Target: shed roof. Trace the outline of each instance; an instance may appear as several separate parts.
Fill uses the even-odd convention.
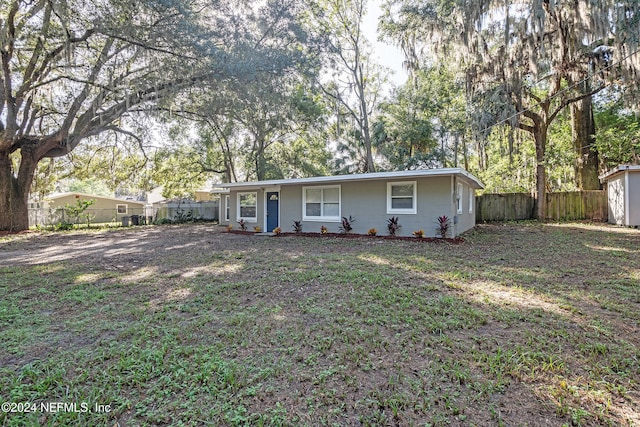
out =
[[[134,200],[122,199],[104,196],[96,195],[92,195],[83,193],[75,192],[64,192],[66,193],[61,193],[50,195],[45,199],[54,200],[58,199],[72,195],[76,195],[84,198],[99,199],[108,200],[120,203],[130,203],[142,205],[145,205],[145,202]]]
[[[640,165],[626,165],[622,164],[602,175],[598,178],[602,181],[606,181],[613,177],[615,175],[628,171],[640,171]]]
[[[229,189],[236,188],[244,189],[276,186],[282,186],[306,184],[318,184],[344,182],[350,181],[373,180],[399,179],[429,177],[455,176],[466,182],[475,189],[481,189],[485,187],[478,178],[461,168],[442,168],[438,169],[427,169],[404,171],[367,173],[313,177],[305,178],[270,180],[250,182],[228,183],[219,184],[216,186]]]

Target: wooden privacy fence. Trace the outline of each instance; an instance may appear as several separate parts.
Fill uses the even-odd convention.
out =
[[[607,221],[608,217],[608,212],[607,193],[603,190],[589,190],[585,191],[556,193],[547,193],[546,219],[554,220],[584,220]]]
[[[504,194],[484,194],[476,198],[476,222],[505,221],[530,219],[533,217],[535,200],[530,194],[522,193],[508,193]]]
[[[562,192],[546,193],[546,211],[545,218],[551,220],[583,220],[606,221],[608,216],[607,197],[605,190],[591,190],[590,191]],[[484,194],[476,198],[476,222],[524,220],[534,218],[535,199],[532,195],[525,193],[507,193],[503,194]]]

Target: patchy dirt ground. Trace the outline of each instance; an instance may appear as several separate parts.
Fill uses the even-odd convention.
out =
[[[299,236],[263,237],[228,233],[214,225],[165,226],[89,232],[26,234],[0,238],[0,382],[0,398],[25,398],[42,401],[94,395],[118,408],[110,414],[85,418],[71,414],[40,417],[37,422],[67,425],[85,421],[93,425],[202,425],[205,421],[218,425],[507,425],[511,426],[608,425],[639,425],[640,416],[640,231],[601,224],[542,224],[480,225],[460,244]],[[0,415],[0,425],[25,425],[31,418]]]
[[[33,265],[64,261],[71,261],[80,263],[100,265],[107,267],[128,266],[132,264],[154,264],[171,252],[182,250],[193,250],[199,247],[220,244],[215,235],[225,230],[215,225],[175,226],[168,225],[160,227],[146,226],[121,230],[85,231],[62,233],[43,233],[33,232],[7,236],[5,241],[0,240],[0,265]],[[234,239],[233,235],[228,235],[227,239]]]

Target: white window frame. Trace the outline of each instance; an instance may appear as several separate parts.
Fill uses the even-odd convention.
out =
[[[237,221],[243,220],[249,222],[257,222],[258,207],[257,204],[258,201],[257,192],[238,192],[237,195]],[[241,198],[245,195],[253,195],[255,200],[255,217],[241,217]]]
[[[456,195],[457,203],[457,212],[458,214],[462,214],[463,210],[463,190],[464,188],[462,183],[457,183],[457,197]]]
[[[230,195],[225,195],[224,200],[225,205],[224,218],[225,222],[229,222],[230,220]]]
[[[116,204],[116,213],[119,214],[126,215],[128,212],[128,204]],[[121,212],[120,209],[122,207],[124,207],[124,212]]]
[[[306,186],[302,188],[302,205],[303,221],[322,222],[341,222],[341,210],[342,206],[341,191],[341,185],[331,185],[329,186]],[[323,216],[324,206],[324,189],[338,189],[338,216]],[[307,190],[322,190],[320,203],[321,209],[321,216],[307,216],[306,211],[306,200]]]
[[[417,214],[417,181],[400,181],[396,182],[387,182],[387,214]],[[392,190],[393,186],[400,186],[400,185],[404,186],[409,185],[413,185],[413,207],[410,209],[400,209],[392,207]]]
[[[470,187],[469,190],[469,214],[471,214],[473,213],[473,209],[475,202],[474,196],[474,192]]]

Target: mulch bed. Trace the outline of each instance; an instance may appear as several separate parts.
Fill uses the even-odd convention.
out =
[[[420,242],[435,242],[440,243],[445,242],[455,244],[460,244],[464,242],[464,239],[460,237],[452,238],[442,238],[428,237],[420,238],[409,236],[371,235],[352,233],[330,233],[308,232],[283,232],[272,237],[303,237],[326,238],[362,239],[402,240]],[[252,235],[256,232],[237,230],[230,230],[229,233],[236,234]]]

